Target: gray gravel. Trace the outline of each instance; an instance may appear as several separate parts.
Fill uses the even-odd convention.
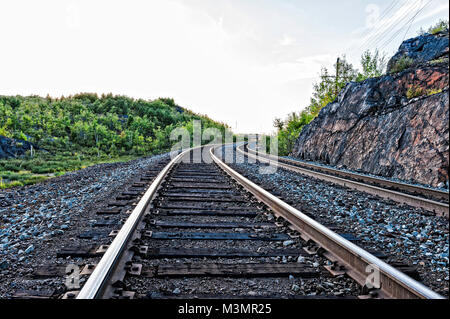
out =
[[[448,220],[442,217],[428,216],[421,214],[421,210],[407,206],[402,206],[395,202],[378,198],[359,192],[308,177],[279,168],[276,173],[260,175],[259,171],[260,165],[256,164],[243,163],[230,165],[238,171],[246,174],[248,178],[264,187],[277,189],[281,196],[293,202],[293,206],[304,212],[309,214],[318,221],[324,224],[334,224],[339,228],[339,232],[355,234],[360,240],[359,245],[366,249],[376,249],[390,255],[389,261],[400,261],[412,265],[417,265],[418,269],[425,284],[440,293],[448,296],[449,278],[449,225]],[[227,152],[233,151],[230,147],[226,147]]]
[[[334,278],[322,267],[329,264],[324,257],[317,255],[308,256],[302,253],[302,248],[305,242],[299,238],[287,238],[279,241],[245,240],[207,240],[187,239],[156,240],[152,238],[142,238],[140,244],[146,246],[150,249],[169,248],[204,248],[216,250],[236,248],[260,252],[272,250],[293,249],[298,249],[300,253],[293,256],[222,258],[151,258],[134,255],[133,262],[143,265],[143,269],[157,267],[163,265],[199,264],[203,265],[210,264],[259,264],[263,263],[280,264],[293,264],[317,271],[318,278],[303,279],[294,275],[289,275],[249,279],[241,277],[235,278],[227,276],[219,278],[213,276],[208,278],[203,277],[185,278],[155,278],[144,276],[126,276],[124,282],[129,289],[137,293],[136,298],[148,297],[181,296],[191,299],[196,297],[217,296],[258,296],[275,297],[303,296],[324,298],[332,296],[341,297],[356,296],[360,294],[360,287],[352,280],[344,276]],[[240,192],[234,190],[235,196],[246,198],[246,203],[222,203],[214,205],[224,209],[228,206],[251,207],[251,210],[260,212],[256,217],[248,218],[229,216],[188,216],[178,217],[155,214],[150,217],[159,221],[163,220],[176,221],[188,221],[192,223],[200,223],[224,221],[228,222],[267,223],[272,225],[278,219],[244,190]],[[249,232],[253,234],[264,235],[295,233],[287,228],[287,223],[270,229],[218,228],[178,228],[162,229],[152,224],[146,224],[145,229],[155,232],[164,231],[187,233],[197,232],[208,233],[244,233]],[[178,202],[172,199],[168,203],[162,194],[158,203],[174,205]],[[190,206],[198,206],[205,207],[205,203],[199,204],[189,203]]]
[[[440,187],[434,187],[430,185],[416,183],[412,181],[408,181],[402,180],[395,178],[388,177],[377,175],[350,170],[343,167],[338,167],[317,162],[306,161],[290,156],[284,156],[283,158],[296,161],[300,163],[312,164],[324,167],[329,168],[335,169],[356,174],[364,175],[373,177],[389,181],[401,183],[428,188],[431,189],[443,191],[447,191],[448,193],[449,187],[449,183],[448,179],[445,183],[441,183]]]
[[[95,213],[95,207],[104,207],[104,203],[123,190],[127,182],[142,174],[145,170],[161,161],[169,159],[169,155],[165,154],[123,163],[101,164],[57,177],[35,185],[4,190],[0,194],[0,298],[9,298],[16,290],[27,289],[38,289],[56,288],[61,286],[62,281],[53,279],[37,280],[30,279],[29,276],[37,266],[46,264],[59,265],[67,265],[68,261],[56,257],[56,253],[61,247],[77,245],[83,242],[77,236],[81,229],[89,229],[97,217]]]

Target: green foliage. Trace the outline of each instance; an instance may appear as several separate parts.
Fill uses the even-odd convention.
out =
[[[31,174],[58,174],[97,163],[124,157],[135,158],[169,151],[176,141],[169,140],[172,129],[184,127],[192,130],[192,121],[199,120],[202,124],[202,130],[209,128],[218,128],[223,134],[228,128],[225,124],[216,122],[206,116],[197,114],[176,105],[173,99],[163,98],[152,101],[138,100],[123,96],[104,95],[100,97],[91,93],[83,93],[65,98],[58,98],[31,96],[27,97],[17,96],[0,96],[0,135],[28,141],[33,143],[40,149],[33,158],[29,155],[25,159],[17,160],[0,161],[0,173],[26,171]],[[14,179],[26,184],[25,177],[13,176]],[[5,177],[11,183],[12,179]]]
[[[424,88],[417,86],[411,86],[407,91],[406,95],[408,99],[410,99],[426,95],[429,96],[440,93],[444,90],[440,89],[431,89],[425,90]]]
[[[201,120],[203,129],[213,127],[223,131],[227,129],[226,125],[214,121],[205,116],[195,114],[176,105],[173,99],[164,98],[152,101],[136,100],[122,96],[104,95],[100,98],[96,94],[84,93],[72,97],[56,99],[35,97],[14,97],[0,96],[0,133],[5,136],[9,136],[22,140],[27,140],[46,150],[56,153],[67,151],[99,156],[104,155],[116,156],[121,155],[144,155],[157,153],[169,150],[172,145],[169,139],[171,130],[177,127],[188,127],[193,120]]]
[[[430,64],[430,65],[434,66],[434,65],[446,63],[447,65],[449,62],[449,58],[447,57],[443,57],[436,59],[429,62]]]
[[[334,65],[332,74],[329,73],[328,69],[322,68],[319,82],[313,85],[313,95],[310,104],[306,109],[306,112],[316,117],[322,108],[336,99],[340,91],[349,82],[357,80],[358,72],[352,67],[354,66],[347,61],[345,56],[342,57],[340,57]]]
[[[385,73],[385,69],[387,64],[387,59],[385,54],[380,54],[378,50],[375,50],[373,54],[368,50],[363,53],[361,57],[362,72],[358,73],[356,81],[360,82],[365,80],[369,78],[372,78],[381,76]]]
[[[274,126],[277,130],[279,155],[284,156],[288,155],[292,150],[299,135],[304,126],[308,124],[319,114],[320,110],[331,102],[335,101],[340,91],[345,87],[348,82],[355,81],[363,81],[369,78],[381,76],[384,72],[386,65],[386,58],[384,54],[382,56],[377,50],[373,53],[366,51],[361,57],[362,72],[360,72],[356,69],[347,61],[345,56],[339,58],[333,67],[333,71],[329,72],[327,68],[322,68],[319,82],[314,84],[313,89],[313,95],[309,105],[301,113],[291,113],[284,122],[278,118],[274,120]]]
[[[409,68],[414,64],[414,60],[409,57],[405,56],[403,56],[397,61],[396,62],[392,68],[391,67],[390,73],[398,73]]]
[[[428,28],[427,32],[420,28],[419,35],[423,35],[427,33],[430,34],[434,35],[440,32],[448,32],[449,30],[449,20],[443,20],[441,19],[434,25]]]
[[[407,91],[406,95],[408,99],[410,99],[424,95],[425,93],[424,89],[420,87],[416,87],[412,86]]]
[[[299,113],[292,112],[283,123],[281,129],[279,128],[277,136],[278,142],[278,155],[285,156],[289,154],[294,146],[295,142],[304,126],[310,123],[314,119],[314,115],[305,110]]]

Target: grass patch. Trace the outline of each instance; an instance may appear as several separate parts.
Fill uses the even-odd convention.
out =
[[[437,24],[429,28],[428,33],[435,35],[436,34],[440,32],[448,32],[449,28],[449,21],[447,20],[440,20]]]
[[[448,65],[449,61],[449,58],[447,57],[441,57],[443,58],[436,59],[429,62],[431,66],[432,65],[436,65],[438,64],[447,63]]]
[[[431,89],[433,90],[428,90],[427,93],[428,97],[429,96],[436,94],[441,93],[444,91],[441,89]]]
[[[105,163],[124,162],[138,158],[138,156],[124,156],[112,158],[106,156],[102,157],[89,157],[82,155],[51,155],[43,153],[42,154],[38,154],[31,158],[31,157],[16,159],[0,160],[0,189],[4,189],[8,188],[34,184],[56,176],[60,176],[68,172],[74,171],[98,164]]]
[[[410,87],[407,91],[406,95],[408,99],[410,99],[426,95],[429,96],[443,92],[443,90],[441,89],[432,89],[426,90],[420,87]]]
[[[416,98],[417,97],[421,96],[425,94],[425,90],[423,88],[419,87],[410,87],[407,91],[406,95],[408,99]]]
[[[414,60],[409,57],[405,56],[404,56],[398,60],[391,69],[390,72],[391,73],[398,73],[403,71],[409,68],[414,64]]]

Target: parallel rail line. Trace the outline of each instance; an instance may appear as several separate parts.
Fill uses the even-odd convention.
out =
[[[274,156],[269,154],[261,153],[244,146],[237,148],[240,153],[262,162],[280,167],[302,174],[361,191],[415,207],[421,208],[437,215],[449,218],[449,206],[448,202],[449,194],[448,192],[397,182],[382,179],[356,173],[347,172],[340,170],[313,164],[296,161]],[[448,201],[446,202],[424,198],[423,196]],[[417,194],[421,196],[411,195]]]
[[[132,246],[134,250],[129,248],[131,244],[140,242],[146,237],[161,240],[180,238],[212,239],[217,240],[225,239],[244,240],[248,239],[269,240],[283,240],[287,235],[280,233],[244,233],[240,232],[206,233],[178,232],[172,233],[147,231],[139,224],[149,216],[157,216],[154,202],[161,191],[165,193],[166,199],[176,201],[179,195],[181,184],[176,187],[165,184],[165,179],[170,178],[189,180],[206,176],[213,171],[207,166],[198,174],[181,166],[183,157],[191,154],[189,149],[175,157],[158,175],[142,197],[78,294],[76,299],[86,299],[103,298],[114,295],[114,290],[120,290],[123,295],[127,295],[123,282],[124,273],[144,274],[148,277],[163,276],[198,276],[204,274],[214,275],[239,276],[251,270],[250,274],[254,276],[267,275],[267,271],[275,274],[288,273],[296,273],[306,276],[316,276],[316,272],[308,268],[303,268],[298,264],[236,264],[207,264],[189,265],[184,268],[178,265],[161,265],[155,268],[130,263],[132,253],[139,253],[148,256],[170,257],[183,255],[187,258],[213,256],[232,257],[247,256],[260,256],[260,252],[231,249],[224,251],[213,251],[201,248],[187,249],[160,248],[155,250],[144,246]],[[364,287],[368,265],[379,271],[381,286],[377,292],[379,297],[388,298],[414,298],[441,299],[440,295],[325,227],[245,178],[223,162],[215,153],[223,146],[208,146],[210,157],[216,165],[252,195],[271,209],[276,215],[285,218],[300,234],[301,238],[308,241],[310,249],[315,246],[316,252],[324,250],[322,255],[334,263],[328,270],[332,273],[345,273]],[[239,210],[222,211],[210,202],[208,210],[196,210],[159,208],[159,214],[206,214],[213,213],[219,216],[235,216],[239,213],[256,214],[254,206],[241,206]],[[183,196],[201,201],[204,193],[205,198],[224,199],[232,187],[224,187],[211,190],[205,182],[196,192],[190,191]],[[224,222],[209,224],[196,222],[195,228],[211,227],[225,229],[237,226]],[[271,229],[275,225],[241,223],[240,228],[251,228]],[[172,227],[174,222],[153,220],[150,225],[158,225],[162,227]],[[279,252],[268,251],[266,256],[279,256]],[[178,175],[169,177],[176,166]],[[228,194],[229,199],[239,195]],[[217,181],[221,181],[221,177],[216,175]],[[195,226],[187,223],[184,227]],[[226,205],[236,205],[231,202]]]

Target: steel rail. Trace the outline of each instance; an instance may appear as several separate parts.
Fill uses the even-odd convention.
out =
[[[215,163],[229,175],[257,198],[268,206],[277,214],[282,216],[290,222],[300,233],[304,239],[311,239],[328,251],[327,258],[334,261],[337,260],[340,264],[345,266],[347,274],[361,285],[365,285],[367,277],[372,273],[367,270],[375,271],[379,271],[380,292],[383,296],[388,298],[411,299],[445,299],[443,297],[422,284],[418,282],[347,240],[337,234],[276,197],[241,175],[228,166],[214,154],[214,148],[210,149],[211,156]]]
[[[299,173],[312,177],[327,181],[336,184],[379,196],[383,198],[389,199],[433,212],[439,216],[444,216],[449,219],[449,204],[411,195],[388,189],[347,179],[328,174],[315,171],[305,168],[280,162],[277,157],[270,155],[273,160],[266,154],[262,155],[260,154],[256,155],[250,152],[246,152],[237,146],[237,150],[241,153],[255,159]]]
[[[77,299],[92,299],[99,298],[107,282],[109,277],[114,271],[122,253],[126,247],[130,237],[131,237],[147,207],[159,187],[167,175],[176,163],[177,163],[189,152],[194,149],[189,149],[179,154],[173,159],[170,162],[157,176],[138,203],[128,218],[92,273],[77,296]]]
[[[322,166],[311,163],[303,162],[285,158],[264,153],[260,153],[253,149],[247,148],[250,153],[256,154],[282,162],[296,166],[301,166],[327,173],[335,174],[344,178],[349,177],[362,181],[381,185],[394,188],[401,191],[406,191],[443,200],[449,202],[449,192],[447,191],[429,188],[417,185],[412,185],[397,181],[393,181],[354,172],[349,172],[329,167]]]

